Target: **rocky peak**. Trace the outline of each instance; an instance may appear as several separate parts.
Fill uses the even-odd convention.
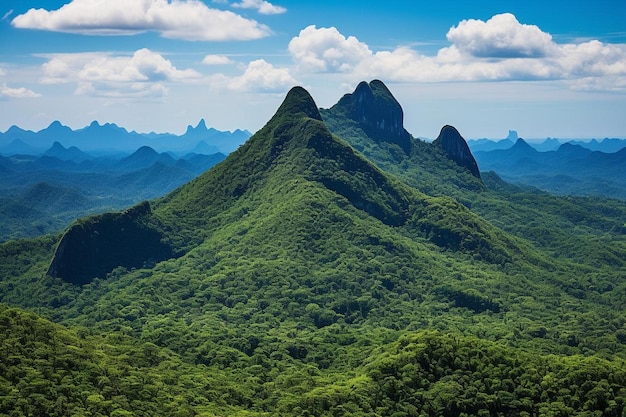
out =
[[[464,138],[460,134],[457,129],[449,125],[447,125],[442,128],[438,137],[432,144],[441,148],[449,158],[456,162],[460,166],[469,170],[475,177],[480,178],[480,173],[476,162]]]
[[[369,135],[378,140],[397,144],[408,154],[411,148],[410,134],[403,127],[403,109],[382,81],[374,80],[369,83],[361,82],[352,94],[347,94],[342,97],[336,106],[344,107],[348,117],[358,122]]]

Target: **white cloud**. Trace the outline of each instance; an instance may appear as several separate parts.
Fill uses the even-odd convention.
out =
[[[1,67],[0,69],[0,76],[2,76],[6,75],[6,73]]]
[[[23,87],[17,88],[12,88],[3,83],[0,87],[0,96],[8,97],[13,98],[34,98],[41,97],[41,95],[29,89]]]
[[[31,9],[13,19],[12,24],[15,28],[36,29],[92,35],[129,35],[151,31],[160,32],[163,37],[177,39],[211,41],[246,40],[261,38],[270,35],[270,29],[254,20],[248,19],[229,11],[209,8],[199,0],[74,0],[57,10]]]
[[[339,71],[344,72],[352,70],[354,65],[371,56],[372,53],[367,45],[353,36],[345,37],[335,28],[317,28],[311,25],[302,30],[299,34],[290,41],[288,48],[298,67],[304,71],[321,72],[328,71],[335,72]]]
[[[206,55],[202,61],[203,64],[208,65],[220,65],[231,64],[232,62],[228,57],[224,55],[220,55],[210,54],[211,55]]]
[[[203,75],[191,69],[179,70],[168,60],[159,54],[144,48],[136,51],[132,56],[122,56],[105,53],[61,54],[53,56],[43,65],[43,83],[78,83],[77,94],[119,96],[163,95],[168,91],[163,83],[194,81],[200,79]]]
[[[230,90],[249,92],[253,91],[258,92],[282,92],[299,83],[290,73],[288,68],[277,68],[262,59],[250,62],[242,75],[230,78],[222,76],[225,84]]]
[[[4,21],[4,20],[8,19],[8,18],[12,13],[13,15],[14,10],[12,9],[10,9],[10,10],[6,12],[0,20]]]
[[[273,14],[280,14],[284,13],[288,10],[283,7],[274,5],[267,1],[261,0],[242,0],[241,2],[232,4],[233,7],[239,8],[252,9],[256,9],[260,14],[264,14],[268,15]]]
[[[447,39],[451,42],[461,51],[475,57],[488,58],[521,58],[540,57],[551,55],[557,46],[553,43],[551,35],[542,31],[535,25],[520,24],[514,15],[509,13],[505,13],[494,16],[485,22],[472,19],[461,21],[457,26],[450,29],[447,34]]]
[[[148,84],[142,83],[132,83],[122,89],[117,85],[111,83],[93,82],[81,81],[78,85],[75,91],[76,95],[94,96],[112,98],[158,98],[166,96],[169,90],[163,83],[152,83]]]
[[[337,72],[347,74],[353,79],[380,78],[388,81],[409,82],[542,80],[564,80],[576,89],[603,89],[624,91],[626,83],[626,44],[605,44],[596,40],[577,44],[556,44],[551,36],[535,26],[520,24],[512,14],[495,15],[486,22],[474,20],[464,20],[450,30],[447,35],[452,44],[439,50],[435,56],[424,55],[409,47],[401,46],[391,50],[371,51],[368,45],[351,36],[346,37],[333,27],[325,28],[307,27],[291,40],[289,49],[297,69],[306,72]]]

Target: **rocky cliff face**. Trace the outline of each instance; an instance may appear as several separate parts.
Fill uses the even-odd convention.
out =
[[[47,273],[52,276],[58,277],[75,284],[86,284],[96,277],[102,278],[118,266],[129,268],[134,267],[141,267],[148,263],[160,261],[172,257],[173,252],[169,245],[163,242],[163,236],[156,226],[148,201],[120,213],[109,213],[81,220],[70,227],[60,241]]]
[[[469,170],[475,177],[480,178],[480,174],[478,166],[465,140],[453,126],[447,125],[442,128],[438,137],[433,143],[433,146],[438,146],[445,152],[448,157],[454,161],[460,166]]]
[[[377,79],[369,83],[361,82],[352,94],[345,94],[334,107],[342,108],[348,117],[358,122],[366,133],[379,141],[394,143],[400,146],[406,154],[410,153],[411,145],[410,134],[403,128],[403,110],[384,83]]]

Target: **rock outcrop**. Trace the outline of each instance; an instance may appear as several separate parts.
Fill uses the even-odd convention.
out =
[[[342,108],[346,116],[359,123],[365,132],[370,136],[380,142],[394,143],[400,146],[407,155],[411,151],[411,140],[410,135],[403,126],[403,111],[401,106],[382,81],[374,80],[369,83],[361,82],[353,93],[344,95],[334,107]]]
[[[173,252],[170,246],[164,242],[163,235],[159,230],[153,217],[149,203],[145,202],[120,213],[109,213],[80,220],[69,228],[61,239],[47,272],[51,276],[58,277],[74,284],[85,284],[97,277],[104,278],[107,273],[120,266],[125,268],[140,267],[152,262],[156,262],[173,257]]]
[[[457,129],[449,125],[447,125],[442,128],[438,137],[432,144],[441,148],[451,160],[455,162],[460,166],[465,168],[470,171],[471,174],[480,179],[480,172],[477,164],[465,140],[460,134]]]

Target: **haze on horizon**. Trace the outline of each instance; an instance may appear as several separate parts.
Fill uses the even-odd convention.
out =
[[[510,128],[525,138],[585,138],[626,137],[626,33],[623,22],[626,6],[622,0],[544,2],[535,4],[524,0],[471,2],[458,1],[426,2],[396,1],[393,7],[379,1],[310,2],[247,0],[109,0],[103,5],[95,0],[8,1],[0,4],[0,132],[14,125],[37,132],[56,120],[77,130],[94,121],[115,123],[129,130],[180,133],[203,118],[209,126],[222,130],[246,129],[253,132],[261,128],[292,86],[301,85],[308,89],[320,107],[330,107],[363,80],[382,79],[404,108],[406,129],[415,136],[434,138],[445,123],[456,126],[465,138],[505,138]]]

